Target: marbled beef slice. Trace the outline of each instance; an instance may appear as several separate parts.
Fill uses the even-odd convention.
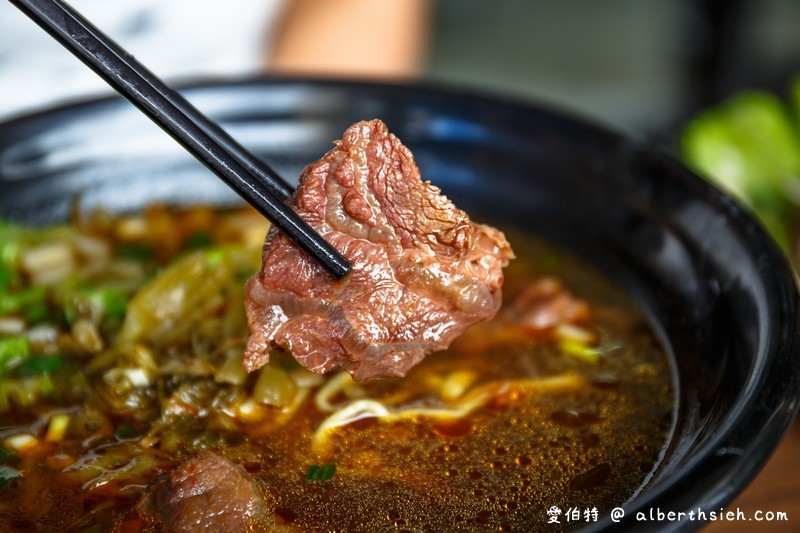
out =
[[[337,281],[274,227],[268,234],[263,249],[263,268],[246,285],[246,309],[251,333],[245,352],[244,367],[250,372],[269,362],[269,351],[276,346],[288,349],[302,366],[319,373],[343,369],[359,380],[376,377],[402,376],[429,353],[447,348],[451,341],[473,323],[494,317],[501,303],[502,269],[514,255],[502,232],[488,226],[474,223],[433,185],[422,181],[411,152],[378,120],[354,124],[323,158],[305,168],[289,204],[352,263],[352,271],[345,279]]]

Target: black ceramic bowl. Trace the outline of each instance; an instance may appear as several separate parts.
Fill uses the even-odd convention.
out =
[[[744,488],[771,455],[794,416],[798,403],[798,297],[790,266],[762,229],[727,197],[664,155],[604,129],[543,109],[425,88],[330,82],[254,80],[239,83],[198,86],[185,90],[190,100],[225,126],[240,142],[268,160],[283,176],[294,179],[305,164],[321,156],[352,122],[379,117],[413,150],[424,176],[442,188],[460,207],[481,217],[536,233],[597,265],[637,300],[676,363],[679,382],[679,420],[667,453],[652,482],[624,507],[626,515],[617,527],[654,527],[634,520],[638,511],[717,511]],[[129,104],[118,98],[67,107],[0,125],[0,217],[41,224],[66,218],[73,198],[79,192],[83,209],[101,206],[126,212],[155,201],[176,204],[237,202],[230,191]],[[661,522],[657,527],[694,529],[700,522]],[[612,526],[609,516],[595,526]]]

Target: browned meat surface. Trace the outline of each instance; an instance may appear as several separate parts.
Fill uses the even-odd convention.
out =
[[[502,269],[514,255],[501,231],[473,222],[428,182],[423,182],[410,151],[378,120],[352,125],[332,150],[302,172],[299,188],[290,201],[295,210],[331,243],[354,265],[347,279],[336,281],[275,228],[269,232],[264,247],[262,271],[248,281],[246,307],[251,332],[245,354],[245,368],[250,372],[269,362],[269,349],[278,346],[288,349],[304,367],[319,373],[345,369],[357,379],[403,375],[429,353],[443,349],[470,324],[493,317],[501,304]]]
[[[148,486],[137,507],[139,512],[160,522],[167,531],[246,531],[259,524],[267,514],[266,504],[260,495],[254,482],[242,468],[211,452],[201,452],[197,456],[156,480]]]
[[[526,287],[513,302],[509,307],[509,319],[533,330],[546,330],[562,324],[580,324],[589,321],[589,307],[586,301],[574,297],[557,278],[547,277],[535,281]]]

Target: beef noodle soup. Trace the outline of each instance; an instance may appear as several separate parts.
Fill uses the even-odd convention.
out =
[[[250,210],[217,211],[201,207],[180,211],[154,206],[142,214],[116,218],[102,212],[77,217],[73,224],[38,230],[5,223],[0,229],[0,529],[11,531],[46,530],[107,531],[218,529],[376,531],[380,530],[537,529],[554,517],[565,527],[585,526],[628,500],[645,486],[660,461],[674,421],[675,385],[670,361],[630,301],[589,267],[523,234],[507,232],[518,258],[507,268],[503,308],[495,320],[473,326],[446,351],[431,355],[404,377],[356,382],[345,373],[320,376],[303,369],[287,354],[274,352],[268,365],[248,376],[240,366],[248,332],[242,301],[243,282],[259,268],[265,221]]]

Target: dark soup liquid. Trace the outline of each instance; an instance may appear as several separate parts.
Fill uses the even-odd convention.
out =
[[[221,212],[200,208],[177,212],[154,206],[142,214],[117,219],[100,212],[65,226],[37,230],[5,224],[0,229],[0,530],[161,531],[169,512],[142,504],[143,495],[204,451],[229,460],[264,501],[266,511],[252,514],[253,529],[271,531],[376,531],[535,530],[556,519],[564,527],[579,527],[601,519],[644,487],[661,459],[674,420],[675,388],[671,363],[631,302],[591,268],[523,235],[507,234],[518,257],[506,271],[503,309],[493,321],[472,327],[446,351],[431,355],[404,378],[355,382],[346,374],[319,376],[300,368],[287,353],[275,353],[270,364],[249,376],[240,367],[247,330],[242,304],[244,280],[259,268],[265,222],[247,209]],[[214,494],[212,503],[228,513],[237,508],[236,493]]]

